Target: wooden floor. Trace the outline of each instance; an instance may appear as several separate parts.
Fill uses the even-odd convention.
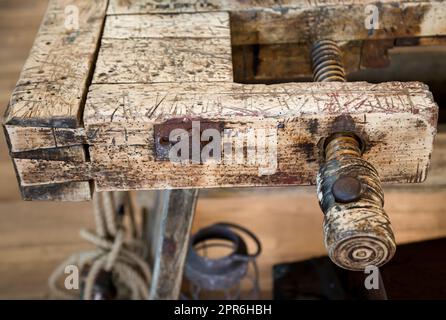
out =
[[[78,237],[79,228],[92,226],[91,209],[90,203],[59,203],[39,202],[33,203],[21,201],[13,168],[8,158],[7,149],[2,134],[0,147],[0,298],[48,298],[47,279],[52,269],[68,255],[76,251],[86,248],[86,244]],[[201,198],[198,205],[197,217],[194,224],[194,230],[218,221],[231,221],[248,227],[260,237],[263,244],[263,253],[260,258],[261,282],[264,297],[269,297],[272,284],[272,265],[281,262],[300,260],[325,254],[322,239],[322,215],[316,200],[315,189],[311,187],[306,188],[264,189],[257,192],[248,190],[242,192],[236,197],[234,191],[212,192]],[[446,160],[443,154],[433,152],[436,164],[426,185],[413,188],[391,188],[386,191],[386,208],[393,222],[398,243],[402,243],[446,236],[446,218],[444,204],[446,196],[446,184],[438,173],[443,172]],[[0,112],[3,113],[22,66],[27,56],[46,6],[46,0],[0,0],[0,38],[3,42],[0,48]],[[437,139],[437,143],[446,143]]]

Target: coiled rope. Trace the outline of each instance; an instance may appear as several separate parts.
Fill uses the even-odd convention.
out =
[[[143,255],[147,250],[147,243],[142,240],[142,232],[138,231],[135,215],[135,210],[128,192],[99,192],[94,195],[93,206],[95,225],[95,231],[83,229],[79,232],[81,237],[95,246],[95,250],[80,252],[72,255],[60,264],[54,271],[49,279],[50,294],[55,298],[74,299],[79,298],[78,294],[60,285],[62,279],[65,275],[65,268],[69,265],[75,265],[82,272],[84,285],[80,287],[83,299],[93,299],[95,282],[101,271],[110,272],[117,291],[117,298],[134,299],[148,299],[151,276],[151,271]]]

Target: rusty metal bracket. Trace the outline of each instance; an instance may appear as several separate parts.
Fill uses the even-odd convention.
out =
[[[171,119],[163,123],[157,124],[154,125],[154,134],[155,160],[160,161],[168,161],[171,148],[177,141],[173,141],[170,137],[173,130],[184,130],[188,133],[189,139],[189,154],[191,157],[192,153],[193,138],[193,129],[197,128],[199,140],[200,148],[209,141],[201,141],[202,132],[208,129],[215,129],[221,133],[224,128],[224,122],[216,122],[200,119],[178,118],[176,119]]]

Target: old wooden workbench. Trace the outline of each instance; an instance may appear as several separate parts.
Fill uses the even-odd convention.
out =
[[[52,0],[12,97],[3,122],[24,200],[89,200],[92,190],[115,190],[239,186],[269,186],[314,184],[320,160],[320,141],[335,130],[354,129],[368,140],[364,157],[375,164],[384,182],[419,182],[425,179],[436,129],[438,110],[427,87],[420,83],[292,83],[268,85],[247,83],[276,82],[294,75],[304,77],[311,74],[308,53],[312,39],[327,38],[338,41],[345,50],[345,64],[350,71],[385,62],[386,48],[409,41],[418,45],[441,43],[446,30],[444,1],[380,1],[380,27],[372,32],[364,28],[365,6],[375,2],[366,0],[319,2],[298,0],[280,1],[194,1]],[[258,167],[235,163],[178,165],[157,159],[155,127],[168,123],[174,119],[190,119],[221,123],[221,128],[277,128],[277,171],[271,175],[258,175]]]
[[[23,197],[27,200],[90,200],[93,191],[205,188],[213,187],[313,185],[321,162],[321,146],[331,133],[343,131],[355,132],[366,140],[364,158],[374,164],[383,182],[411,183],[424,181],[429,166],[439,110],[426,85],[417,82],[370,84],[365,82],[335,83],[292,82],[288,80],[309,80],[311,70],[309,49],[313,41],[324,38],[337,41],[342,49],[347,72],[388,65],[387,49],[401,45],[436,45],[445,43],[446,27],[444,1],[380,1],[356,0],[344,1],[266,0],[260,1],[185,0],[171,1],[113,0],[52,0],[11,99],[4,121],[5,130]],[[277,166],[272,174],[259,174],[259,164],[249,162],[249,148],[242,146],[245,161],[235,162],[176,164],[163,158],[165,136],[175,124],[188,129],[193,120],[220,130],[273,130],[276,134]],[[196,199],[196,191],[187,190],[179,192],[166,191],[159,202],[159,239],[154,248],[159,259],[155,260],[152,293],[153,298],[170,298],[178,296],[188,237]],[[364,27],[368,5],[375,5],[379,10],[379,28],[371,30]],[[172,240],[177,246],[164,256],[165,243]]]

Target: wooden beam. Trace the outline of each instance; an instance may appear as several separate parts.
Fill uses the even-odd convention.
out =
[[[159,233],[155,233],[156,239],[156,249],[150,294],[150,299],[155,300],[178,299],[180,294],[181,285],[183,277],[183,269],[189,245],[190,232],[195,212],[198,194],[198,190],[168,190],[163,193],[163,198],[158,213],[160,216],[158,228]]]
[[[213,82],[222,81],[229,82],[233,80],[232,71],[231,44],[228,13],[223,12],[209,13],[164,15],[114,16],[107,19],[103,38],[93,81],[95,83],[143,83],[200,81]]]
[[[429,174],[427,180],[422,184],[386,184],[386,190],[404,190],[408,191],[437,190],[439,187],[442,188],[446,186],[445,181],[445,174],[444,165],[446,157],[446,133],[442,132],[436,135],[433,150],[431,163],[429,167]],[[26,181],[29,183],[36,183],[46,182],[46,185],[34,185],[34,187],[28,186],[22,187],[22,191],[27,188],[34,190],[40,186],[43,188],[48,188],[52,186],[50,177],[60,171],[60,162],[56,162],[50,171],[47,167],[46,171],[48,176],[35,176],[34,180]],[[83,168],[86,170],[83,174],[78,176],[83,179],[95,179],[94,172],[93,174],[90,166]],[[33,170],[38,170],[42,168],[42,163],[34,162],[35,165]],[[132,161],[131,155],[134,153],[129,153],[129,155],[122,155],[123,159],[130,156],[129,161]],[[129,184],[124,184],[122,188],[126,189],[131,188]],[[122,183],[123,178],[114,173],[119,178]],[[183,174],[183,172],[173,171],[179,174]],[[33,200],[28,195],[27,200]],[[99,170],[98,177],[102,175]],[[161,176],[160,172],[157,176]],[[121,189],[117,185],[116,188]],[[57,184],[53,186],[56,188]],[[190,177],[191,180],[194,177]],[[75,181],[73,184],[77,184]],[[51,200],[57,200],[57,198]]]
[[[51,0],[39,31],[28,59],[24,66],[16,87],[13,92],[5,117],[5,123],[10,125],[63,127],[72,128],[78,127],[81,122],[82,108],[101,32],[107,5],[107,0]]]
[[[95,85],[91,87],[84,116],[95,182],[99,190],[204,187],[298,185],[314,183],[321,159],[320,150],[322,140],[337,131],[355,131],[366,140],[367,147],[364,157],[376,166],[384,182],[420,182],[425,179],[435,133],[438,109],[425,85],[418,83],[397,83],[371,84],[360,82],[350,83],[299,83],[264,86],[258,85],[222,84],[218,86],[203,83],[195,84],[111,85]],[[222,124],[220,130],[229,129],[243,133],[250,129],[271,129],[277,131],[277,171],[272,175],[259,175],[259,164],[251,165],[245,163],[191,164],[180,166],[174,163],[156,160],[154,125],[167,126],[174,119],[185,119]],[[121,104],[125,95],[125,105]]]
[[[419,36],[420,37],[442,35],[446,34],[445,8],[442,0],[410,1],[368,0],[342,1],[344,0],[322,1],[290,0],[277,2],[273,0],[255,1],[198,0],[162,1],[131,0],[125,1],[111,0],[108,13],[113,15],[128,14],[227,11],[231,12],[231,32],[233,45],[296,43],[310,43],[317,39],[325,38],[337,41],[346,41],[395,38]],[[379,29],[372,31],[365,28],[365,21],[371,12],[365,10],[368,5],[374,5],[378,9]]]
[[[61,166],[70,165],[75,168],[85,166],[88,162],[87,161],[84,145],[74,146],[42,149],[18,152],[11,153],[19,183],[23,200],[67,201],[87,201],[91,199],[91,194],[92,190],[88,178],[82,179],[73,179],[64,172],[61,178]],[[54,172],[45,170],[45,163],[56,163],[58,164]],[[27,169],[27,164],[31,162],[36,165],[31,172]],[[27,175],[38,177],[30,180],[38,183],[29,183]],[[43,174],[45,178],[40,178]]]
[[[172,39],[151,39],[147,38],[122,40],[118,39],[103,39],[93,81],[95,83],[157,83],[191,81],[232,81],[232,67],[230,45],[230,38],[202,39],[183,39],[179,41]],[[160,67],[164,68],[163,72],[159,72]]]
[[[8,138],[11,153],[33,150],[64,147],[68,146],[81,145],[86,143],[86,138],[84,128],[77,128],[73,129],[69,128],[32,127],[26,127],[5,125],[5,131]]]

